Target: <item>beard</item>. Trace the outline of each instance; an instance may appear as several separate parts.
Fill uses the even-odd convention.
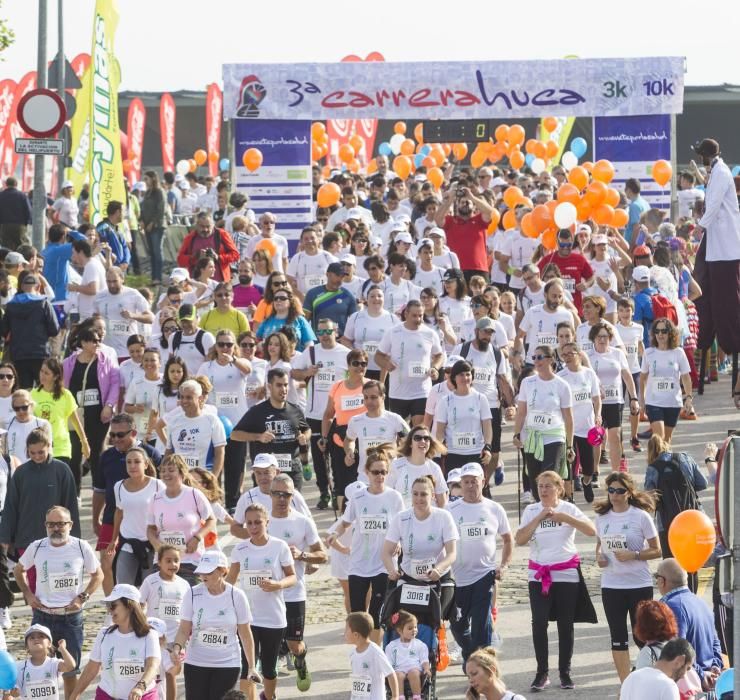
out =
[[[56,531],[49,535],[49,540],[53,543],[58,544],[63,543],[65,538],[64,534]]]
[[[490,345],[490,341],[488,338],[482,337],[478,337],[478,344],[480,351],[487,351]]]
[[[458,208],[458,213],[461,215],[465,216],[469,216],[472,212],[472,207],[467,203],[461,203]]]
[[[238,277],[240,286],[241,285],[246,286],[250,285],[252,280],[252,276],[248,275],[239,275]]]

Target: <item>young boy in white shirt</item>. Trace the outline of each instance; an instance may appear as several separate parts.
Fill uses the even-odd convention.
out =
[[[351,687],[351,700],[384,700],[386,696],[384,679],[388,681],[393,699],[402,697],[394,670],[381,648],[369,639],[375,625],[372,618],[367,612],[353,612],[346,617],[345,641],[356,648],[350,653],[351,671],[350,679]]]

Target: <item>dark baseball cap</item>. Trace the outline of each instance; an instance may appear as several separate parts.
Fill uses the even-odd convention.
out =
[[[196,320],[196,310],[193,304],[185,303],[180,306],[178,312],[178,318],[181,320]]]
[[[715,139],[706,138],[694,144],[692,148],[695,153],[702,156],[711,158],[720,154],[720,148],[718,143]]]
[[[339,262],[333,262],[328,265],[327,269],[327,273],[335,274],[340,276],[344,276],[345,272],[343,265]]]

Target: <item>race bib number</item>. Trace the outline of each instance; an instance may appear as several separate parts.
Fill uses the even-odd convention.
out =
[[[360,516],[359,519],[361,533],[366,535],[379,534],[383,534],[387,531],[388,523],[387,517],[384,513],[383,514],[375,515]]]
[[[584,404],[591,403],[592,398],[589,390],[580,390],[578,391],[574,391],[573,396],[575,404]]]
[[[529,411],[527,414],[527,425],[531,428],[538,430],[545,430],[549,428],[553,425],[554,418],[551,414],[533,411]]]
[[[223,408],[225,409],[237,407],[239,403],[239,397],[237,393],[226,392],[222,393],[220,392],[216,394],[216,406],[219,408]]]
[[[181,552],[185,551],[186,543],[185,534],[181,531],[162,531],[159,535],[159,540],[164,544],[172,546]]]
[[[117,321],[109,321],[108,328],[109,332],[114,335],[130,335],[129,326],[129,322],[125,320],[119,320]]]
[[[621,394],[619,386],[611,386],[609,387],[605,387],[604,392],[605,399],[609,400],[610,399],[618,400],[622,397],[619,395]]]
[[[58,694],[58,690],[56,680],[47,679],[39,681],[25,683],[23,697],[32,700],[47,698],[55,698]]]
[[[461,536],[467,540],[482,540],[488,533],[487,527],[481,523],[462,523],[460,526]]]
[[[64,573],[62,574],[52,574],[49,576],[50,588],[50,592],[60,592],[65,593],[77,591],[79,584],[79,575],[71,573]]]
[[[178,453],[179,455],[184,461],[190,470],[197,468],[199,465],[199,461],[197,456],[193,454],[188,454]]]
[[[476,439],[476,434],[472,432],[458,432],[453,434],[452,439],[452,448],[455,450],[459,450],[472,449],[476,447],[477,440]]]
[[[650,382],[653,393],[658,394],[671,394],[675,392],[676,387],[674,379],[669,377],[651,377]]]
[[[544,346],[553,347],[557,346],[557,336],[553,333],[537,333],[536,338],[536,346]]]
[[[607,552],[614,553],[628,550],[626,534],[617,534],[615,535],[605,535],[600,538],[601,540],[602,548]]]
[[[575,293],[576,289],[576,282],[574,278],[570,277],[563,277],[562,282],[565,290],[571,293],[571,294]]]
[[[636,357],[638,353],[638,346],[635,344],[631,344],[629,345],[625,345],[625,347],[626,353],[628,357]]]
[[[172,620],[180,618],[181,610],[181,602],[175,599],[161,599],[158,607],[159,617],[165,620]]]
[[[363,395],[358,395],[356,396],[342,396],[341,403],[341,410],[346,411],[352,411],[357,409],[363,407]]]
[[[222,649],[228,645],[229,641],[229,636],[226,630],[218,628],[208,628],[199,630],[196,636],[197,642],[198,643],[204,646],[216,649]]]
[[[77,391],[77,400],[78,406],[86,407],[89,406],[96,406],[100,405],[100,394],[97,388],[87,389],[84,391]]]
[[[367,341],[362,343],[362,348],[367,354],[371,360],[374,355],[378,349],[378,341]]]
[[[407,374],[408,378],[417,379],[425,379],[427,376],[428,368],[426,364],[422,362],[409,362],[407,369]]]
[[[135,660],[125,659],[114,659],[114,672],[117,677],[124,680],[135,678],[140,678],[144,671],[144,664]]]
[[[260,585],[262,581],[269,580],[272,578],[272,570],[247,570],[240,573],[240,584],[242,589],[246,591],[255,590],[261,590]]]
[[[321,391],[328,391],[331,386],[335,381],[336,371],[334,367],[324,367],[320,369],[316,375],[316,388]]]
[[[389,441],[380,439],[374,438],[361,438],[361,444],[365,455],[369,450]]]
[[[474,384],[482,387],[487,391],[494,383],[494,372],[492,368],[482,367],[474,367]]]
[[[325,285],[328,279],[323,275],[311,275],[306,277],[306,285],[307,289],[311,289],[311,288]]]
[[[280,472],[291,472],[293,460],[292,455],[288,454],[275,454],[278,464],[278,468]]]
[[[430,589],[426,586],[416,586],[408,584],[403,584],[400,599],[400,604],[428,605],[430,597]]]
[[[415,578],[419,578],[427,576],[430,570],[435,567],[436,560],[432,558],[419,560],[411,560],[410,566],[411,568],[410,575]]]
[[[371,678],[367,676],[351,674],[352,699],[369,698],[371,697],[372,689]]]

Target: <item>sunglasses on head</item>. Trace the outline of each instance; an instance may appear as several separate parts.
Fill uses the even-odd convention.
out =
[[[622,495],[626,494],[628,491],[628,489],[623,487],[615,487],[609,486],[607,490],[609,494],[613,494]]]

